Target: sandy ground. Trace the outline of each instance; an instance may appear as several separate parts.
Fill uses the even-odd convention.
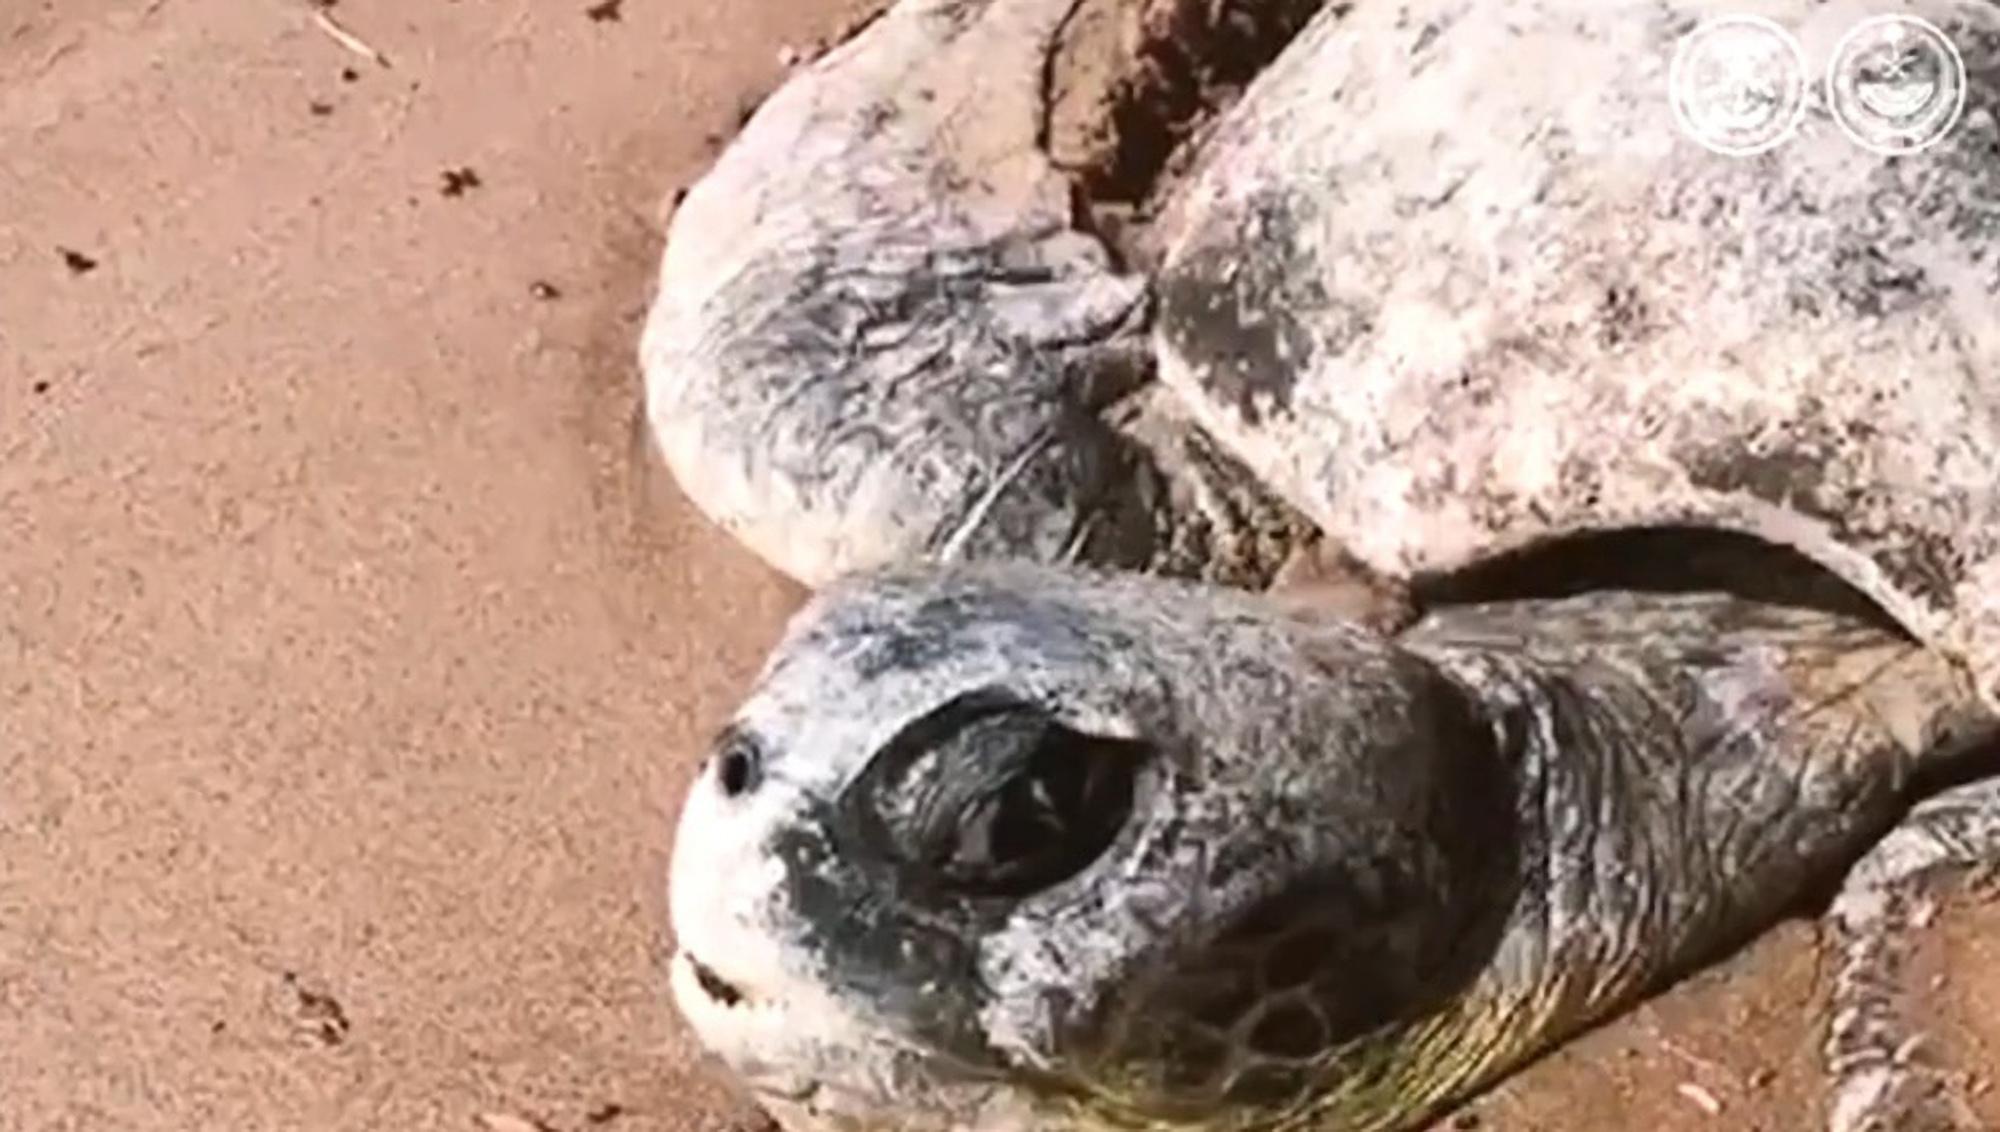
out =
[[[781,77],[780,49],[833,34],[868,0],[343,0],[333,11],[390,60],[386,67],[344,48],[288,0],[15,0],[0,6],[0,1129],[260,1129],[726,1130],[757,1126],[686,1044],[663,994],[663,879],[669,824],[689,767],[799,596],[633,470],[631,353],[655,263],[661,200],[696,176],[748,104]],[[1494,1128],[1796,1128],[1811,1123],[1817,975],[1802,928],[1536,1068],[1453,1124]],[[1975,972],[1950,1024],[1964,1049],[1996,1050],[1995,915],[1976,908],[1947,918],[1941,963]],[[1725,1106],[1713,1116],[1677,1087],[1692,1081]]]

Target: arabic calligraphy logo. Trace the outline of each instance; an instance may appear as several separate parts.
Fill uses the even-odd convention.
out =
[[[1955,126],[1965,105],[1968,84],[1965,65],[1955,46],[1935,25],[1914,16],[1888,15],[1862,21],[1841,40],[1827,69],[1827,103],[1837,123],[1856,143],[1872,151],[1890,155],[1914,153],[1937,143]]]
[[[1798,127],[1804,112],[1809,83],[1803,51],[1793,36],[1768,19],[1751,16],[1729,16],[1705,22],[1681,39],[1670,69],[1669,90],[1673,112],[1683,131],[1710,150],[1736,157],[1765,152],[1786,141]]]

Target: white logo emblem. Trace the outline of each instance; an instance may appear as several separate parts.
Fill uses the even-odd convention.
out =
[[[1711,151],[1733,156],[1747,156],[1767,151],[1786,141],[1796,130],[1804,113],[1809,80],[1803,51],[1795,38],[1769,19],[1750,16],[1729,16],[1705,22],[1680,40],[1668,77],[1670,100],[1677,122],[1688,135]]]
[[[1839,126],[1858,144],[1877,153],[1891,155],[1915,153],[1940,141],[1958,121],[1967,97],[1967,71],[1958,50],[1936,26],[1918,17],[1888,14],[1861,22],[1841,40],[1827,68],[1826,85],[1827,104]]]

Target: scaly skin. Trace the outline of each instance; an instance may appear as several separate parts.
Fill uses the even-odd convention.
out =
[[[1669,524],[1725,527],[1798,548],[1864,592],[1919,638],[1967,667],[2000,705],[2000,487],[1989,454],[2000,447],[2000,319],[1990,298],[2000,286],[2000,7],[1985,0],[1909,0],[1892,6],[1949,28],[1972,76],[1964,121],[1934,149],[1893,161],[1865,151],[1822,121],[1754,161],[1712,155],[1674,131],[1665,86],[1678,35],[1715,12],[1705,0],[1330,3],[1221,118],[1149,236],[1163,260],[1156,277],[1126,271],[1079,221],[1073,185],[1046,153],[1047,76],[1079,0],[901,0],[870,28],[778,90],[676,214],[642,348],[650,426],[689,497],[756,552],[810,587],[848,570],[931,559],[1021,556],[1262,584],[1297,531],[1318,530],[1376,575],[1397,583],[1580,531]],[[1774,0],[1764,12],[1798,32],[1817,68],[1852,24],[1883,9],[1864,0]],[[1181,0],[1094,0],[1131,20]],[[1220,0],[1224,15],[1255,15],[1260,0]]]
[[[1147,282],[1117,269],[1102,243],[1072,227],[1071,186],[1041,150],[1043,57],[1078,0],[907,0],[773,96],[677,210],[641,348],[649,422],[668,465],[696,505],[769,562],[809,587],[851,570],[927,558],[1022,556],[1050,562],[1082,561],[1261,585],[1305,525],[1186,420],[1172,400],[1148,394]]]
[[[999,565],[874,576],[831,588],[797,619],[691,794],[674,855],[675,994],[698,1034],[748,1079],[788,1128],[1403,1130],[1767,925],[1892,827],[1912,772],[1991,728],[1968,683],[1945,661],[1889,631],[1843,615],[1704,595],[1607,594],[1436,610],[1396,642],[1292,605],[1156,579]],[[1056,767],[1133,765],[1131,813],[1105,841],[1045,831],[1019,846],[1077,846],[1074,874],[999,895],[972,893],[992,844],[978,831],[1034,814],[1034,782],[1065,798]],[[939,800],[984,774],[1009,800],[987,826],[973,793]],[[965,697],[1002,704],[981,725]]]
[[[2000,701],[2000,482],[1994,475],[2000,216],[2000,8],[1984,0],[1908,0],[1954,35],[1974,77],[1960,130],[1922,156],[1878,161],[1815,121],[1781,151],[1733,162],[1672,136],[1662,86],[1674,38],[1713,6],[1688,0],[1330,5],[1208,134],[1147,239],[1159,274],[1134,274],[1090,231],[1047,149],[1050,78],[1067,26],[1084,8],[1171,30],[1181,0],[901,0],[875,25],[780,89],[677,213],[643,346],[649,430],[688,496],[763,559],[813,587],[861,570],[1020,557],[1260,586],[1312,534],[1393,588],[1485,563],[1501,552],[1619,526],[1720,526],[1796,547],[1873,599],[1932,652],[1856,622],[1712,599],[1612,597],[1436,612],[1400,644],[1229,591],[1025,572],[885,576],[829,596],[782,652],[689,805],[673,894],[686,952],[674,980],[694,1024],[796,1128],[1402,1127],[1776,916],[1812,873],[1835,871],[1887,828],[1919,758],[1942,758],[1935,713]],[[839,828],[836,800],[893,735],[974,670],[1083,730],[1071,740],[1114,760],[1142,737],[1193,760],[1145,815],[1162,832],[1058,908],[1053,888],[969,910],[870,853],[895,821]],[[1923,871],[2000,857],[2000,790],[1976,783],[1920,806],[1842,893],[1836,1130],[1930,1128],[1923,1073],[1888,1056],[1906,1033],[1881,967]],[[1314,1055],[1247,1085],[1202,1076],[1245,1042],[1176,1023],[1204,988],[1145,979],[1286,951],[1286,940],[1230,940],[1255,901],[1279,899],[1345,992],[1263,1035]],[[982,720],[945,795],[999,774],[1039,722],[1020,704]],[[1869,7],[1856,0],[1773,0],[1817,59]],[[932,853],[986,834],[973,822],[904,828]],[[746,749],[776,754],[761,788],[729,776]],[[1210,24],[1265,10],[1259,0],[1218,0]],[[1696,740],[1731,722],[1752,730],[1711,748]]]
[[[1750,160],[1711,153],[1680,133],[1670,109],[1669,72],[1680,39],[1702,21],[1737,12],[1706,0],[1366,0],[1326,7],[1225,115],[1157,229],[1165,259],[1154,277],[1157,372],[1197,423],[1362,565],[1388,579],[1460,570],[1516,547],[1582,531],[1675,524],[1725,527],[1796,548],[1869,596],[1915,636],[1966,664],[2000,704],[2000,433],[2000,8],[1987,0],[1775,0],[1747,7],[1798,38],[1815,105],[1838,42],[1865,18],[1896,14],[1932,20],[1952,39],[1968,70],[1967,109],[1958,127],[1922,153],[1892,159],[1855,145],[1817,104],[1790,141]]]

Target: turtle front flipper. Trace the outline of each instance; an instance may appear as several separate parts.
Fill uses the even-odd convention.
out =
[[[1151,380],[1147,281],[1122,270],[1082,216],[1071,177],[1057,168],[1048,150],[1054,61],[1078,12],[1135,22],[1158,3],[1132,0],[902,0],[857,36],[793,77],[766,102],[676,210],[641,348],[649,422],[660,452],[692,502],[766,561],[811,587],[854,569],[893,563],[1009,556],[1153,570],[1255,584],[1267,580],[1294,535],[1308,526],[1146,384]]]
[[[1825,1053],[1833,1087],[1828,1132],[1965,1132],[1982,1127],[1962,1091],[1967,1074],[1939,1063],[1922,1036],[1922,1021],[1908,1009],[1924,988],[1909,985],[1913,975],[1906,961],[1914,936],[1933,911],[1925,886],[1940,874],[2000,866],[2000,779],[1983,779],[1949,789],[1917,804],[1905,820],[1856,865],[1826,918],[1837,951]]]

